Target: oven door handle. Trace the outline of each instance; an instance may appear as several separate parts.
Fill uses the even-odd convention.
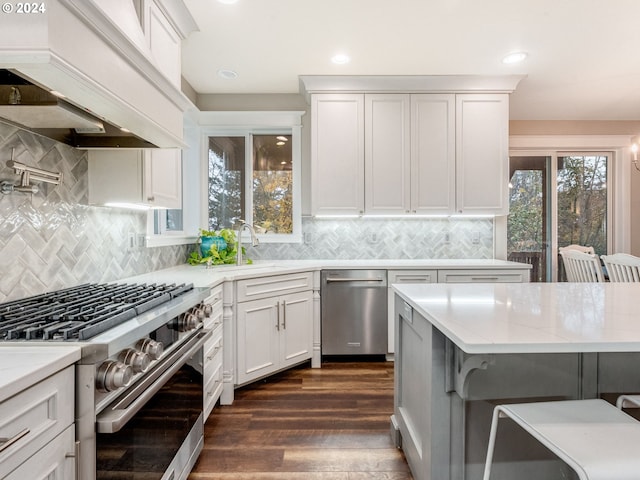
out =
[[[181,349],[177,350],[164,360],[158,374],[138,385],[122,399],[108,407],[96,417],[96,432],[101,433],[115,433],[122,429],[126,424],[166,383],[212,336],[212,331],[203,331],[195,337],[189,340]],[[128,402],[130,398],[134,399]]]

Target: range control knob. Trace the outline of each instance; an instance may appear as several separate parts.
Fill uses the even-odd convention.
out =
[[[181,314],[178,318],[178,329],[180,332],[184,332],[196,329],[200,326],[202,322],[194,313],[190,312],[185,312],[187,313]]]
[[[200,322],[204,321],[205,317],[206,317],[204,309],[202,305],[193,308],[191,312],[195,315]]]
[[[118,358],[120,361],[132,367],[134,373],[138,373],[143,372],[147,370],[150,364],[151,360],[150,356],[144,352],[132,348],[123,350],[119,353]]]
[[[209,318],[211,315],[213,311],[213,308],[211,304],[203,304],[203,309],[206,317]]]
[[[106,361],[99,366],[96,376],[96,388],[100,391],[105,392],[109,392],[128,385],[133,376],[133,370],[131,366],[119,361]]]
[[[160,358],[163,353],[163,343],[158,341],[153,340],[149,338],[145,338],[138,341],[135,348],[139,351],[147,354],[152,360],[156,360]]]

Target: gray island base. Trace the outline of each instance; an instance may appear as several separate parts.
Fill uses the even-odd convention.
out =
[[[398,446],[402,448],[416,480],[482,480],[493,409],[497,404],[589,398],[603,398],[613,403],[620,393],[640,392],[640,330],[632,324],[640,308],[637,287],[603,285],[582,287],[567,284],[395,285],[395,406],[391,423]],[[573,470],[510,420],[505,419],[499,423],[491,480],[562,480],[579,478]]]

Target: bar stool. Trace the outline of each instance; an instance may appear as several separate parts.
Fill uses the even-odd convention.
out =
[[[509,417],[573,469],[581,480],[638,480],[640,473],[640,456],[637,451],[640,446],[640,423],[614,406],[603,400],[597,399],[588,399],[499,405],[494,408],[483,480],[489,480],[499,418]]]

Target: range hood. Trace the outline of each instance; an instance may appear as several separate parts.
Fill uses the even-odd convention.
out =
[[[156,25],[148,15],[152,15],[149,5],[153,2],[155,12],[175,22],[170,25],[175,45],[196,27],[189,14],[185,21],[178,12],[188,12],[180,0],[155,0],[150,3],[127,0],[47,0],[45,10],[32,15],[0,14],[0,29],[3,39],[0,43],[0,120],[79,148],[184,148],[184,113],[197,108],[181,90],[179,75],[171,75],[163,61],[154,56],[151,45],[160,53],[161,48],[154,43],[151,26]],[[171,68],[179,64],[179,49],[171,57]],[[132,25],[124,29],[123,18]],[[62,96],[54,99],[51,92],[57,92]],[[140,16],[134,7],[139,4],[141,9]]]
[[[149,142],[119,128],[107,121],[67,101],[9,70],[0,70],[0,121],[81,149],[96,148],[152,148],[157,146]]]

